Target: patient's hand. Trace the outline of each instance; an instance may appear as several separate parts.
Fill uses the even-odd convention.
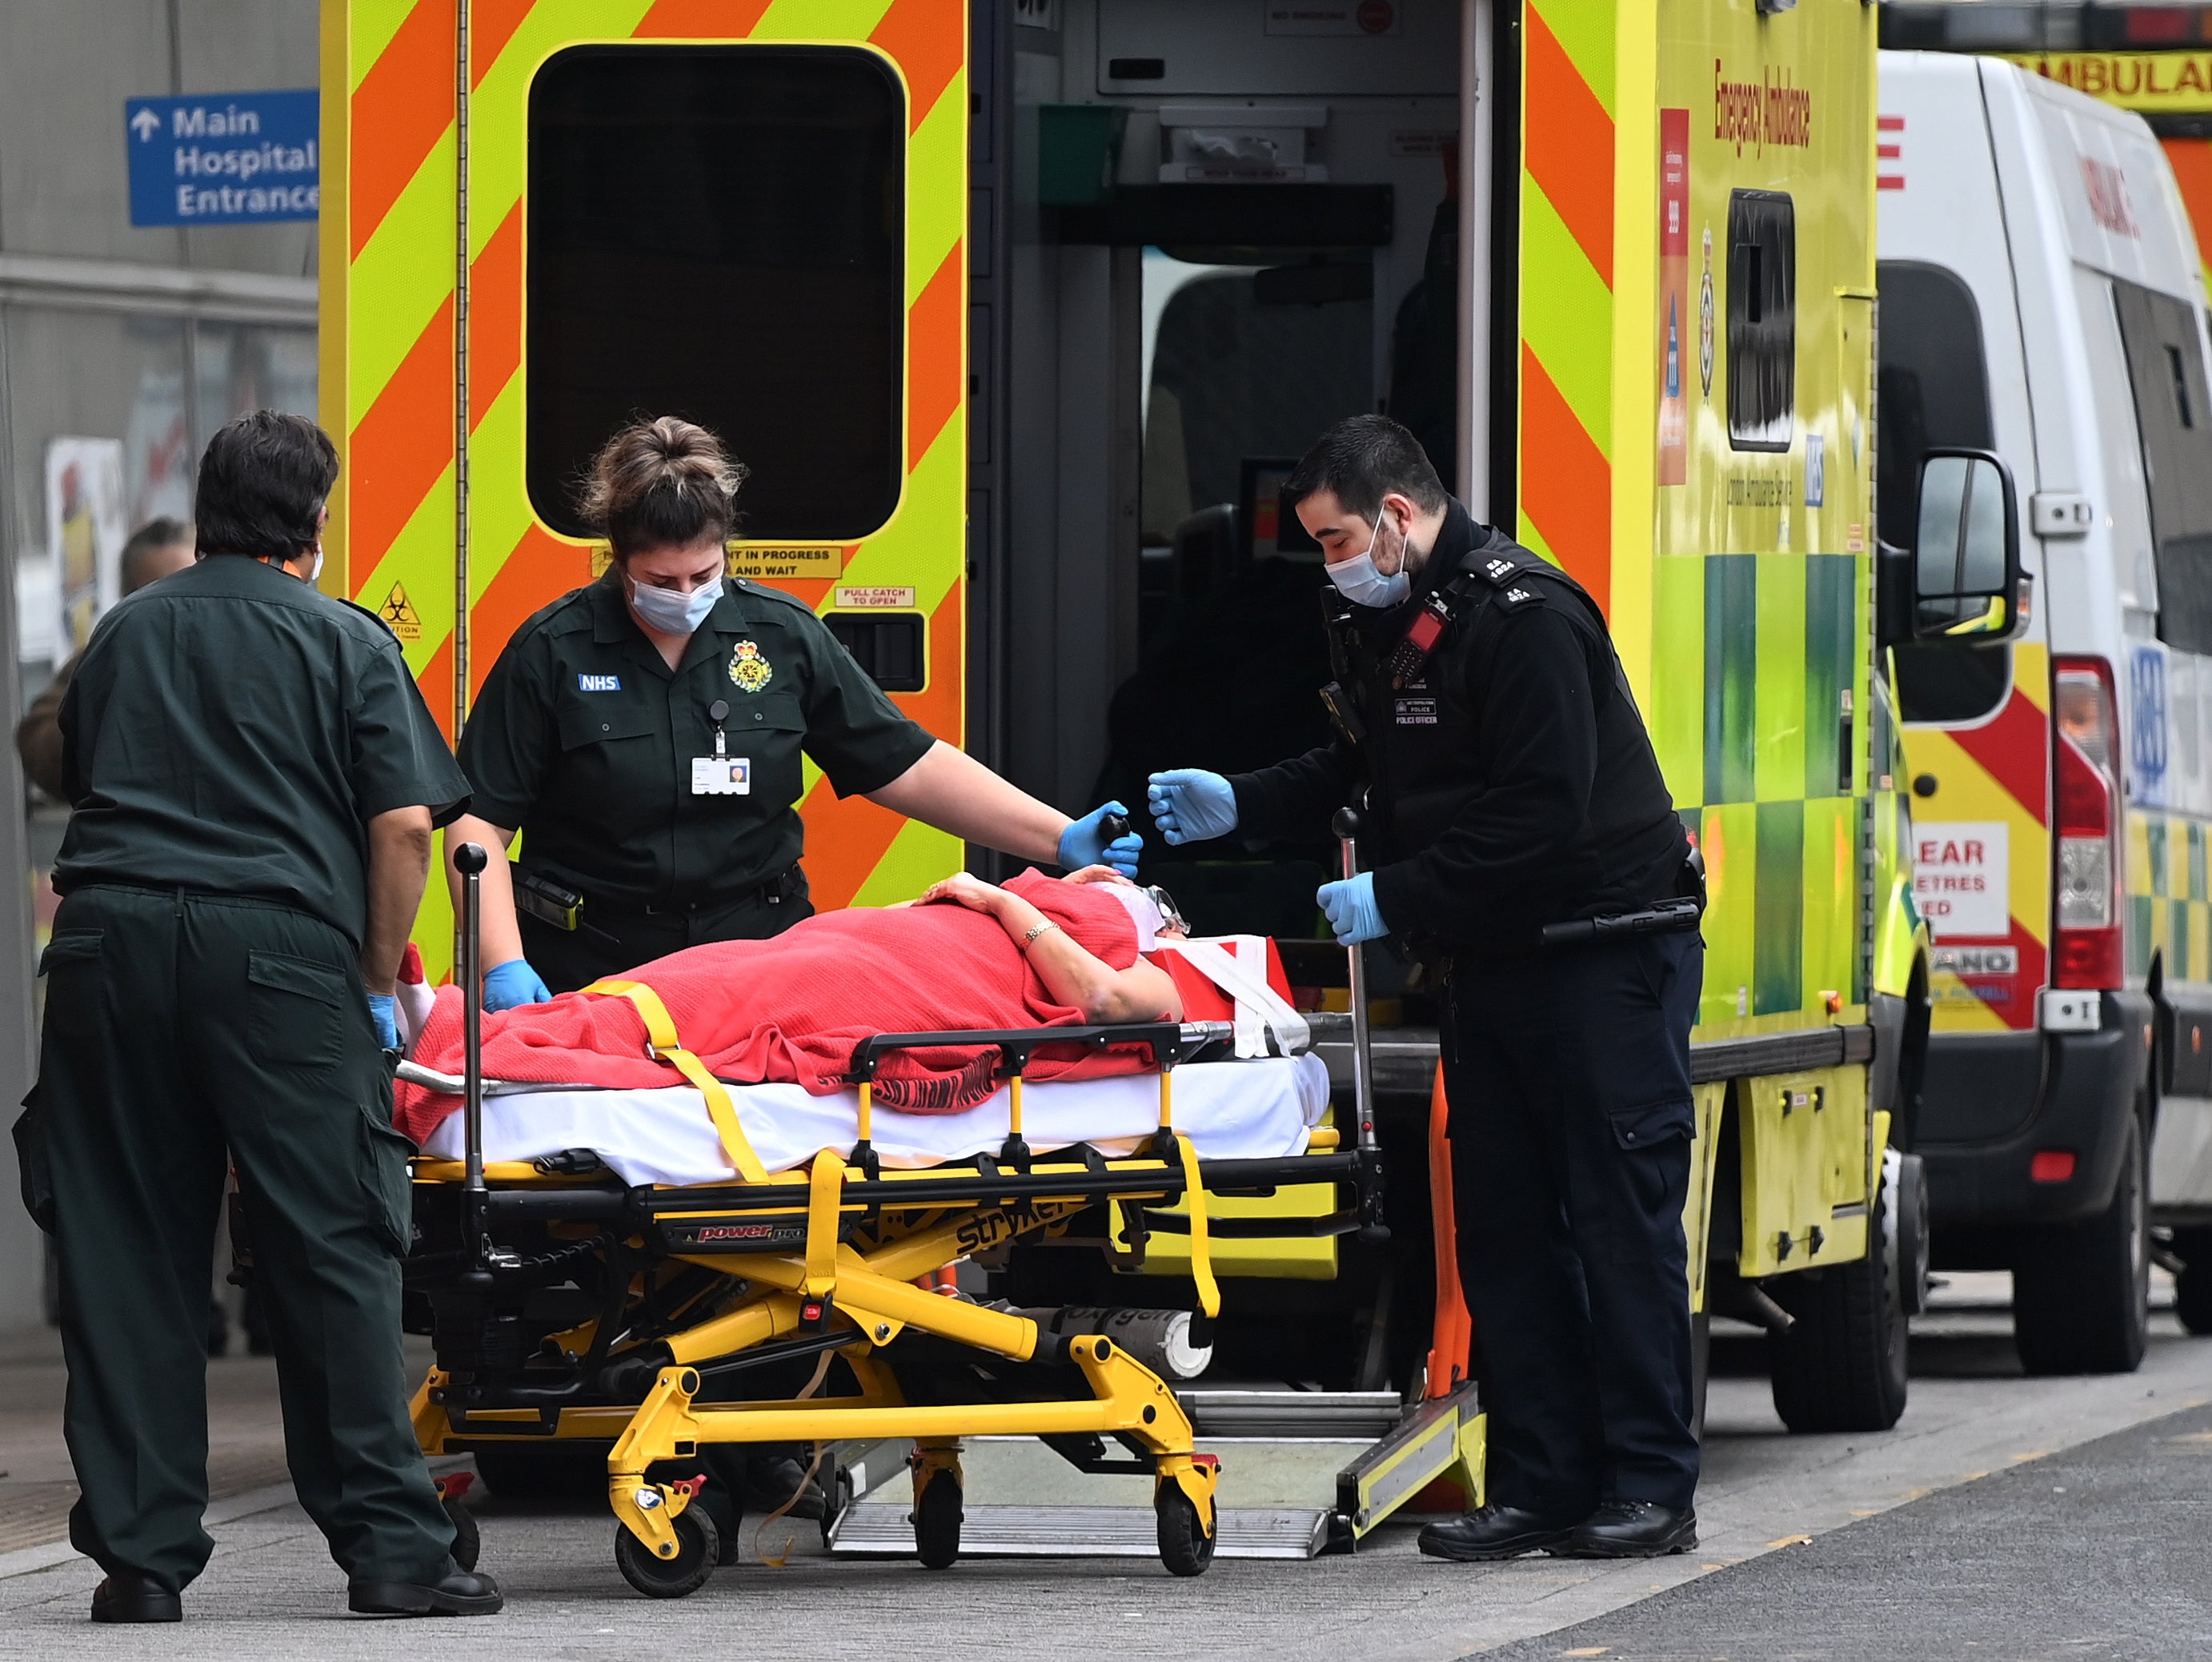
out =
[[[1076,883],[1110,883],[1134,887],[1133,880],[1111,865],[1097,864],[1067,873],[1062,881]]]
[[[953,902],[981,913],[995,914],[1003,904],[1012,898],[1006,891],[963,871],[933,885],[918,898],[916,904]]]

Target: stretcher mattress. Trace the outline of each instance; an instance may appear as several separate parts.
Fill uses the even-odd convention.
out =
[[[591,1149],[628,1184],[693,1185],[726,1183],[736,1179],[699,1091],[680,1086],[640,1089],[533,1089],[488,1095],[483,1107],[484,1156],[491,1162],[527,1161],[567,1149]],[[1329,1101],[1327,1065],[1310,1054],[1186,1065],[1172,1075],[1172,1119],[1203,1159],[1263,1158],[1303,1154]],[[1147,1074],[1028,1085],[1024,1095],[1024,1139],[1039,1153],[1084,1141],[1111,1156],[1129,1152],[1158,1128],[1158,1076]],[[796,1168],[825,1148],[848,1156],[857,1136],[858,1093],[812,1095],[795,1083],[731,1086],[730,1094],[747,1137],[770,1174]],[[1008,1134],[1010,1092],[1003,1083],[988,1101],[957,1113],[915,1114],[873,1107],[872,1143],[884,1167],[916,1169],[996,1152]],[[458,1160],[463,1155],[464,1117],[454,1113],[438,1125],[423,1149],[433,1157]]]

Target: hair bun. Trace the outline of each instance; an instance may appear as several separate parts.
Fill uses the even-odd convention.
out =
[[[708,537],[725,538],[737,524],[736,496],[747,472],[711,430],[671,415],[636,422],[614,434],[595,457],[577,500],[586,525],[608,538],[618,561],[653,547],[689,545]]]

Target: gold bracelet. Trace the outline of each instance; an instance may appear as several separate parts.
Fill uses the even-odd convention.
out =
[[[1023,936],[1018,944],[1020,951],[1026,956],[1035,941],[1046,932],[1060,928],[1057,923],[1048,919],[1031,928]]]

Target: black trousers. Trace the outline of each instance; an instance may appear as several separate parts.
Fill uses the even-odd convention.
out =
[[[411,1232],[406,1139],[391,1127],[391,1077],[368,1015],[354,948],[328,923],[281,906],[225,897],[99,885],[64,900],[42,967],[49,980],[40,1066],[25,1142],[40,1156],[25,1186],[50,1201],[60,1272],[60,1320],[69,1378],[64,1427],[82,1493],[70,1516],[71,1543],[107,1570],[134,1569],[179,1590],[205,1566],[207,1273],[230,1158],[236,1162],[276,1368],[289,1465],[301,1501],[350,1578],[422,1581],[450,1573],[452,1536],[410,1425],[400,1325],[400,1261]]]
[[[1449,975],[1443,1054],[1462,1278],[1474,1325],[1488,1419],[1488,1499],[1570,1520],[1586,1515],[1600,1499],[1620,1498],[1688,1507],[1697,1483],[1699,1450],[1690,1431],[1692,1359],[1683,1216],[1695,1125],[1687,1046],[1701,986],[1704,948],[1696,934],[1652,936],[1453,965]]]
[[[769,938],[813,913],[803,878],[794,870],[787,891],[774,901],[752,893],[734,902],[664,913],[619,912],[586,900],[582,917],[604,934],[587,930],[564,931],[523,913],[518,918],[525,956],[554,993],[570,992],[693,946],[727,940]]]

